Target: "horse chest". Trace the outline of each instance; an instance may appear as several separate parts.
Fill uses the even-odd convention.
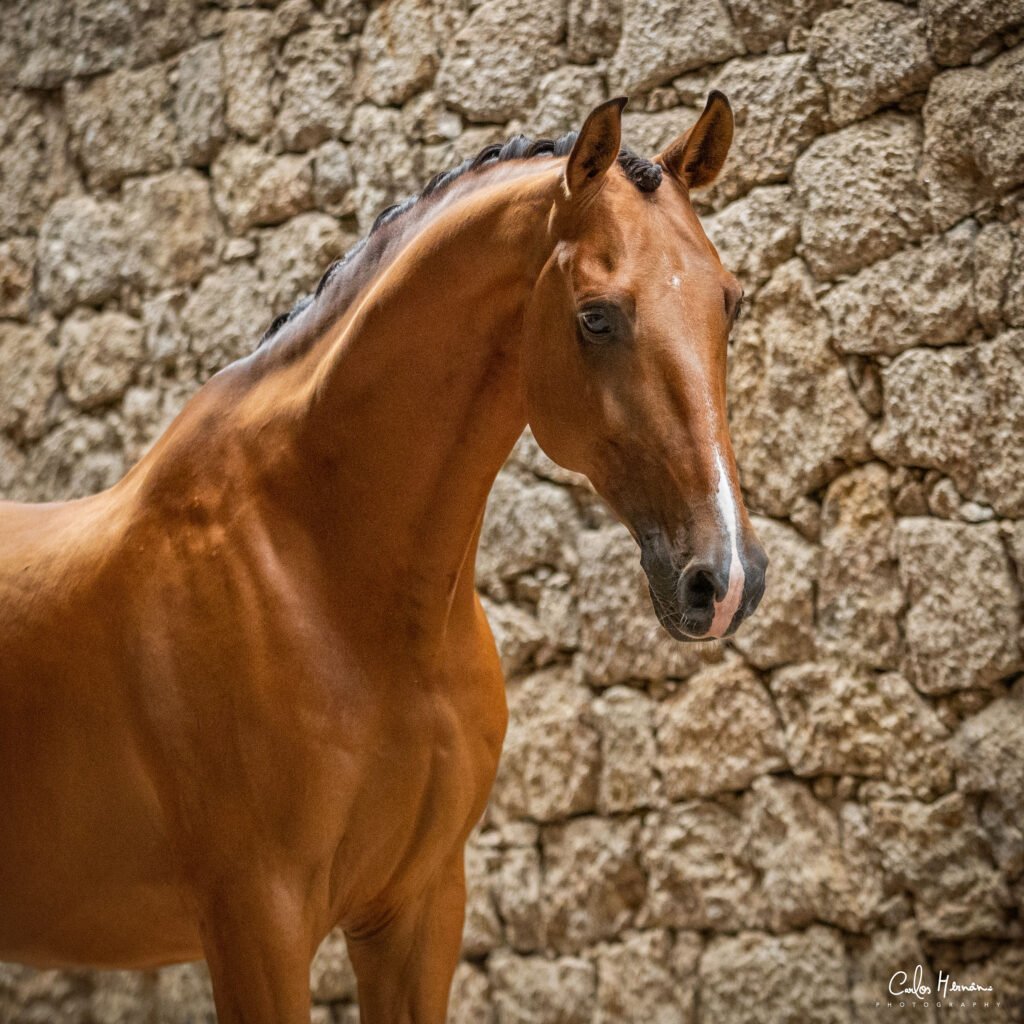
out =
[[[407,678],[396,684],[401,700],[383,700],[374,727],[363,732],[354,744],[352,758],[337,785],[352,792],[335,853],[332,875],[338,881],[333,897],[338,918],[354,927],[414,895],[436,872],[439,866],[460,852],[468,834],[483,813],[496,769],[507,717],[501,673],[483,671],[465,659],[451,680],[435,680],[436,687],[410,692]],[[386,681],[380,687],[387,694]]]

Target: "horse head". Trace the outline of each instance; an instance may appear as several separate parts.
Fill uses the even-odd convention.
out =
[[[650,162],[620,155],[621,99],[604,103],[589,115],[567,159],[561,191],[550,218],[553,252],[537,282],[527,311],[522,367],[528,419],[540,446],[559,464],[585,474],[638,541],[654,607],[663,626],[678,640],[727,637],[756,607],[763,593],[767,558],[750,523],[740,492],[726,414],[727,339],[740,309],[743,289],[724,267],[691,206],[690,192],[715,180],[732,140],[733,118],[727,99],[716,91],[696,123]]]

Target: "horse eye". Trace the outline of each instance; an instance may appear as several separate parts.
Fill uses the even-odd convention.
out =
[[[612,324],[606,313],[599,309],[589,309],[581,312],[578,318],[581,325],[586,334],[597,337],[608,336],[612,331]]]

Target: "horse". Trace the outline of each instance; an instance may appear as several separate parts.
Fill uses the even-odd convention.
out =
[[[757,607],[767,564],[742,502],[726,417],[726,343],[743,294],[699,225],[689,194],[714,180],[729,150],[734,124],[728,100],[714,92],[696,123],[651,160],[621,148],[621,98],[596,106],[579,131],[554,141],[513,138],[436,177],[418,196],[381,214],[366,239],[325,273],[314,295],[274,323],[255,350],[208,380],[143,458],[112,489],[64,504],[0,504],[0,958],[36,965],[142,969],[206,957],[221,1024],[296,1024],[310,1020],[310,960],[328,931],[343,928],[356,977],[363,1024],[442,1024],[460,948],[465,903],[464,846],[489,797],[506,727],[505,680],[474,583],[474,563],[488,489],[526,424],[554,461],[586,476],[636,538],[659,621],[679,641],[726,637]]]

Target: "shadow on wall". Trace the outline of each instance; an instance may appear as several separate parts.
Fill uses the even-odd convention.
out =
[[[551,465],[526,435],[494,487],[478,575],[510,679],[511,728],[492,804],[469,850],[471,901],[450,1019],[457,1024],[753,1024],[891,1021],[889,978],[919,965],[933,990],[937,972],[993,988],[989,1009],[933,997],[914,1020],[1011,1022],[1024,1016],[1024,683],[1020,682],[1024,527],[1024,11],[1020,4],[806,0],[636,0],[442,1],[291,0],[235,9],[175,0],[134,13],[130,4],[12,0],[0,17],[0,493],[33,501],[86,493],[116,481],[207,375],[252,348],[274,314],[288,308],[389,202],[509,131],[561,133],[605,96],[630,92],[624,141],[651,154],[694,118],[710,87],[726,91],[738,113],[737,142],[723,178],[699,201],[724,262],[743,279],[749,302],[729,357],[732,428],[748,502],[772,561],[768,597],[733,643],[698,650],[676,646],[657,627],[632,543],[581,481]],[[0,1020],[193,1022],[213,1018],[203,971],[184,966],[149,975],[59,974],[0,967]],[[339,938],[332,938],[315,966],[316,1021],[355,1022],[353,982]]]

